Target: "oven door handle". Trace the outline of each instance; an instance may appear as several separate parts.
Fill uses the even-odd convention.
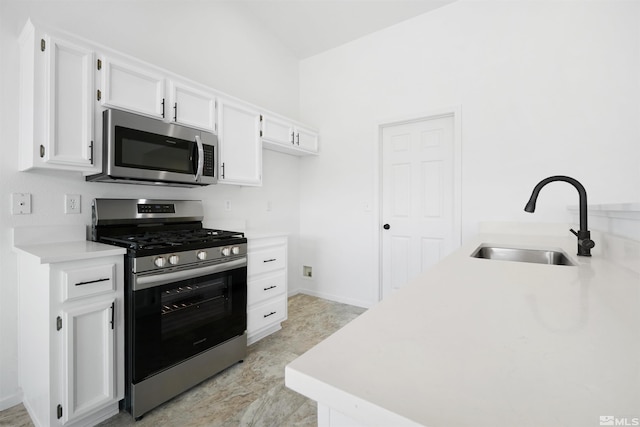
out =
[[[217,264],[177,271],[150,274],[148,275],[134,275],[132,290],[135,291],[146,289],[170,283],[222,272],[247,266],[247,259],[244,257],[242,258]]]
[[[195,182],[199,182],[203,172],[204,160],[204,151],[203,144],[199,135],[195,135],[195,140],[197,148],[197,170],[195,176]]]

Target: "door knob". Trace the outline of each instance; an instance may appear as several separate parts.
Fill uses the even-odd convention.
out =
[[[383,227],[385,230],[389,230],[390,229],[390,225],[388,224],[384,224]]]

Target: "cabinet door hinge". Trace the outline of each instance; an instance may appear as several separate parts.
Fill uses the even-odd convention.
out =
[[[41,39],[41,42],[40,47],[42,52],[44,52],[46,48],[46,43],[44,39]]]
[[[90,155],[89,160],[91,165],[95,164],[94,163],[93,159],[94,151],[94,140],[90,141]]]
[[[263,135],[263,131],[261,129],[260,131],[260,137],[264,136]]]
[[[57,418],[60,419],[61,419],[63,414],[63,410],[62,405],[58,404],[57,407]]]
[[[101,70],[102,66],[102,62],[101,59],[98,59],[97,62],[97,70]]]
[[[56,330],[59,331],[62,329],[62,320],[60,316],[58,316],[56,320]]]
[[[97,92],[97,100],[100,101],[101,99],[101,90],[98,89]]]
[[[264,121],[263,120],[263,116],[261,114],[260,116],[260,122]]]

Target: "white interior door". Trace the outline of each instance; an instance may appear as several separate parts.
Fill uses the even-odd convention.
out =
[[[382,298],[388,296],[435,263],[459,245],[460,227],[455,215],[457,193],[455,176],[454,118],[454,114],[382,127],[382,196],[381,201],[382,239]]]

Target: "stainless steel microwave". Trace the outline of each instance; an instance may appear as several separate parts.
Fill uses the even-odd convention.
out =
[[[103,111],[103,132],[102,173],[88,176],[85,180],[96,182],[112,182],[191,187],[210,185],[217,183],[218,157],[218,141],[216,135],[206,131],[175,124],[119,110],[110,109]]]

